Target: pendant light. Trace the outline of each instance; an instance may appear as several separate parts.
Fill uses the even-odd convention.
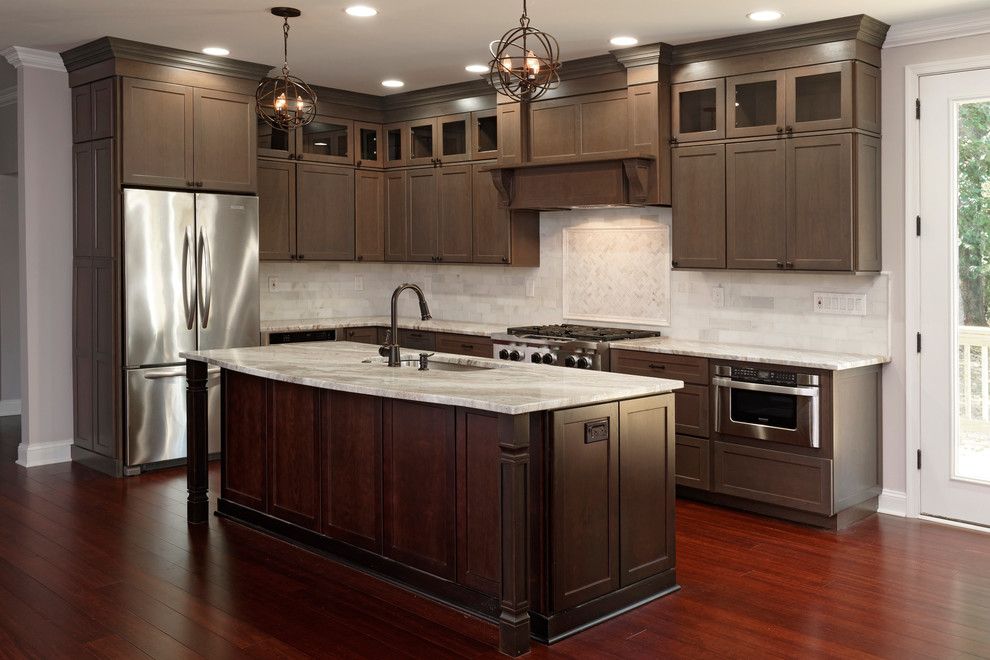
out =
[[[289,27],[288,19],[298,17],[302,14],[298,9],[286,7],[276,7],[271,9],[271,13],[275,16],[283,18],[283,31],[284,59],[280,77],[267,77],[260,82],[256,91],[256,110],[258,115],[274,128],[285,130],[290,130],[310,123],[314,119],[316,112],[317,96],[310,86],[298,77],[289,74],[287,50]]]
[[[557,87],[560,83],[559,72],[561,67],[558,42],[554,36],[530,26],[530,20],[527,13],[527,1],[523,0],[523,11],[518,27],[510,29],[499,40],[490,42],[491,59],[490,66],[491,81],[497,91],[517,101],[530,101],[540,98],[548,91]]]

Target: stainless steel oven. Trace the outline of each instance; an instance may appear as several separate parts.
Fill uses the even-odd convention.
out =
[[[715,432],[726,435],[811,448],[820,448],[820,389],[818,376],[789,370],[774,370],[757,367],[745,367],[717,365],[712,379],[715,403]]]

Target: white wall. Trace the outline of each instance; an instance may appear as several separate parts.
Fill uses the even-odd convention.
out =
[[[18,414],[20,409],[19,290],[19,245],[17,175],[0,174],[0,260],[0,414]]]

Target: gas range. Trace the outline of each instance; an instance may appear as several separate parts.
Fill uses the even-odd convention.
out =
[[[509,328],[506,333],[493,335],[493,356],[499,359],[595,370],[609,370],[609,343],[615,341],[660,336],[660,332],[656,331],[587,326],[571,324],[555,324]]]

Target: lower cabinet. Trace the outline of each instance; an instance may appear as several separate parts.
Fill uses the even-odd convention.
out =
[[[320,390],[311,387],[271,380],[268,427],[269,431],[269,514],[310,529],[319,530],[320,510]]]
[[[398,332],[398,342],[401,347],[405,349],[427,351],[433,351],[437,350],[436,337],[435,333],[429,331],[409,330],[400,329]]]
[[[489,358],[493,357],[493,344],[491,338],[468,335],[439,333],[436,336],[436,351],[455,354]]]
[[[268,459],[267,450],[268,404],[268,380],[232,371],[224,371],[222,378],[223,447],[222,492],[223,498],[259,511],[268,512]]]
[[[353,328],[346,328],[339,331],[338,336],[340,340],[360,343],[375,344],[379,343],[378,336],[378,328],[374,327],[355,327]]]
[[[827,459],[782,452],[738,444],[715,441],[713,450],[714,470],[714,492],[828,516],[833,514],[832,482],[832,461]]]
[[[677,485],[685,486],[701,490],[711,490],[711,482],[710,440],[683,435],[676,435],[675,457],[676,479]]]

